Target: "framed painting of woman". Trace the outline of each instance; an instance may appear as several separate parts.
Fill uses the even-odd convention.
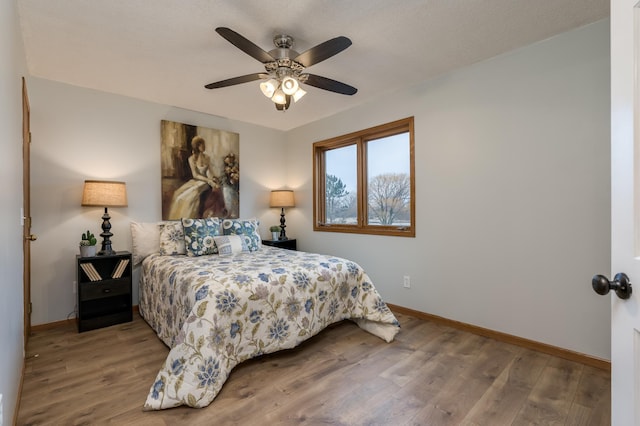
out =
[[[208,217],[239,218],[239,134],[225,131],[169,121],[161,120],[162,220],[177,220],[183,218],[203,218]]]

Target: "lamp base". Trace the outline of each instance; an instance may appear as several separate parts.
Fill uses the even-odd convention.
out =
[[[97,254],[99,256],[108,256],[115,255],[116,253],[116,251],[107,249],[102,249],[104,250],[100,250]]]
[[[112,248],[112,244],[110,238],[114,235],[110,232],[111,226],[110,221],[110,217],[107,207],[105,207],[105,211],[102,217],[103,220],[102,227],[103,232],[99,235],[103,238],[101,250],[96,255],[107,255],[105,256],[115,255],[116,253]]]
[[[284,208],[281,209],[280,221],[280,225],[281,231],[280,230],[279,240],[288,240],[288,237],[286,236],[285,227],[286,229],[285,221],[285,217]]]

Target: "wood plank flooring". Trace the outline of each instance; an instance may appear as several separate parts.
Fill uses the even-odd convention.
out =
[[[610,421],[610,374],[605,371],[402,314],[397,314],[403,329],[394,342],[388,344],[347,321],[334,325],[297,348],[251,360],[235,368],[217,398],[207,408],[195,409],[182,407],[158,412],[143,412],[142,407],[150,387],[169,351],[137,313],[133,322],[78,334],[73,323],[60,328],[37,332],[30,338],[17,423],[21,425],[285,425],[303,424],[318,425],[608,425]]]

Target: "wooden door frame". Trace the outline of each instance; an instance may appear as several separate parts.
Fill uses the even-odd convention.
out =
[[[23,270],[23,305],[24,319],[24,346],[25,354],[29,336],[31,331],[31,301],[30,296],[31,292],[30,279],[30,244],[32,239],[31,234],[30,192],[30,146],[31,142],[30,121],[30,107],[27,90],[26,81],[22,76],[22,122],[23,166]]]

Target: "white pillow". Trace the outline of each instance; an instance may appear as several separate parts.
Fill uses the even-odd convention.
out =
[[[218,249],[219,256],[226,256],[238,254],[242,252],[249,252],[249,249],[246,244],[243,238],[239,235],[228,235],[224,236],[214,236],[214,242]]]
[[[149,255],[155,253],[159,253],[160,249],[160,231],[158,222],[148,223],[140,223],[132,221],[130,225],[132,237],[132,246],[133,264],[137,265]]]

